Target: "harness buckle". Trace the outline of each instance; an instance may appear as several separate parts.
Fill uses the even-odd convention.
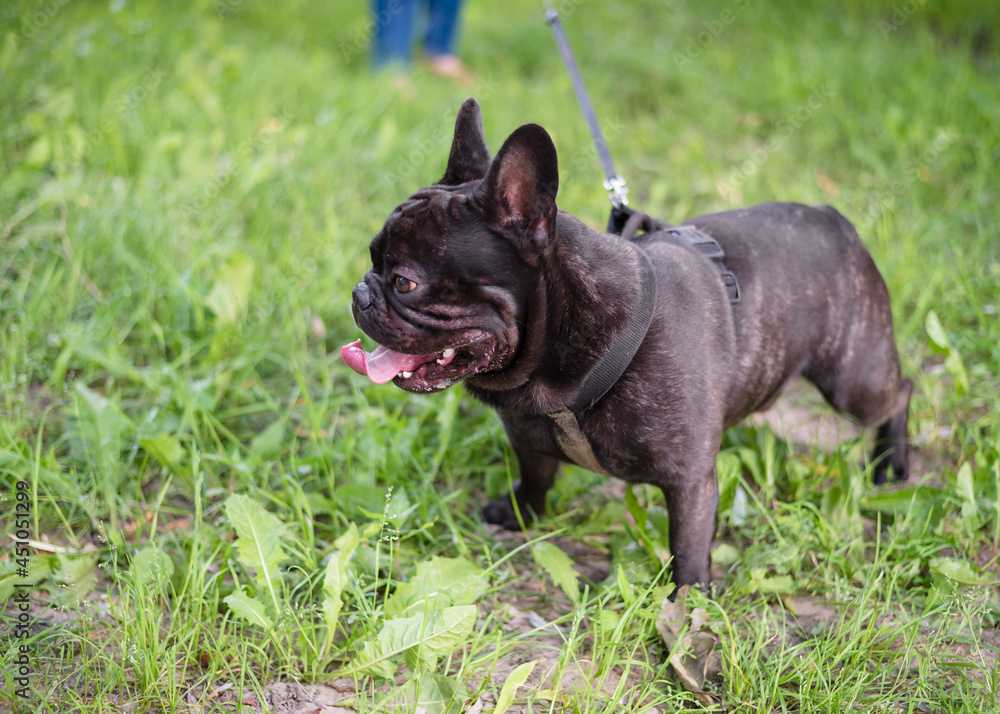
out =
[[[691,248],[713,261],[721,263],[725,258],[725,253],[721,247],[714,238],[692,227],[685,226],[677,229],[670,229],[670,232],[683,238]]]
[[[731,271],[721,269],[720,274],[727,291],[729,298],[729,302],[732,304],[739,304],[741,297],[738,282],[735,276]]]

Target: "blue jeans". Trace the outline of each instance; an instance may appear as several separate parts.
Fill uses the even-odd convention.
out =
[[[417,0],[375,0],[373,5],[375,28],[373,43],[373,63],[377,68],[393,63],[408,65],[411,60],[411,46],[415,34],[414,28],[417,17]],[[426,56],[453,55],[462,0],[424,0],[419,4],[426,5],[426,28],[423,34],[422,50]]]

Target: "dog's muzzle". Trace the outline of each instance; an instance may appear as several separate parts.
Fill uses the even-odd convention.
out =
[[[355,324],[360,327],[360,312],[368,308],[372,302],[372,297],[371,290],[365,281],[361,281],[353,290],[352,310],[352,314]]]

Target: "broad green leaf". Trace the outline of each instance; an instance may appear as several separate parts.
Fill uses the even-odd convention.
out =
[[[602,632],[609,633],[613,632],[617,627],[621,620],[621,615],[612,610],[601,610],[599,618],[600,628]]]
[[[439,657],[449,654],[466,642],[474,627],[477,609],[474,605],[448,607],[441,611],[407,617],[389,619],[375,638],[364,643],[355,663],[357,671],[367,670],[386,678],[392,677],[400,657],[404,657],[411,670],[417,670],[421,665],[432,666]]]
[[[625,495],[625,503],[634,520],[636,525],[640,532],[644,532],[647,519],[647,515],[645,511],[639,504],[634,492],[633,484],[629,484],[626,488]]]
[[[442,714],[461,711],[461,707],[457,708],[453,705],[466,701],[470,696],[465,686],[455,678],[439,674],[429,673],[418,677],[411,677],[401,688],[397,690],[383,703],[389,712],[402,712],[421,711],[427,714]]]
[[[965,461],[956,474],[956,478],[957,492],[961,499],[963,516],[968,516],[970,512],[974,514],[977,510],[977,497],[974,484],[974,480],[971,465],[968,461]]]
[[[75,458],[86,462],[101,475],[107,477],[117,475],[124,438],[133,428],[133,423],[125,414],[120,405],[120,398],[114,395],[110,398],[91,389],[81,381],[75,383],[76,399],[76,414],[68,430],[71,435],[70,448]],[[110,499],[112,494],[104,493]]]
[[[351,523],[347,531],[334,542],[338,549],[331,555],[327,564],[323,585],[324,597],[322,607],[325,623],[328,629],[328,643],[332,639],[340,611],[343,605],[342,595],[344,587],[347,583],[348,563],[360,541],[356,524]]]
[[[542,700],[557,703],[567,701],[569,697],[575,695],[568,695],[562,691],[557,689],[544,689],[535,693],[534,698],[537,700]]]
[[[841,486],[835,484],[829,486],[824,490],[820,500],[820,510],[823,515],[829,519],[834,519],[843,513],[844,506],[847,505],[847,494]]]
[[[264,604],[254,597],[250,597],[238,590],[223,599],[224,601],[236,615],[253,625],[269,630],[272,626],[272,621],[268,616]]]
[[[732,506],[736,490],[739,484],[739,479],[742,469],[742,463],[737,455],[729,451],[725,451],[718,454],[716,462],[716,469],[719,487],[719,513],[729,510]]]
[[[442,610],[436,620],[428,619],[431,635],[419,644],[419,656],[421,660],[430,661],[442,656],[446,656],[464,644],[471,633],[476,620],[477,608],[471,605],[449,607]]]
[[[930,559],[930,570],[934,573],[959,583],[971,585],[983,585],[993,582],[995,578],[985,575],[979,575],[967,561],[952,558],[941,557]]]
[[[861,503],[862,508],[890,513],[910,510],[911,505],[925,503],[929,505],[938,502],[943,492],[939,489],[923,486],[917,486],[894,490],[883,489],[865,496]]]
[[[264,429],[253,438],[250,445],[250,452],[259,457],[266,458],[275,456],[280,454],[284,445],[285,435],[285,424],[283,420],[278,419]]]
[[[390,656],[391,652],[386,652],[382,643],[377,639],[364,642],[354,662],[357,671],[369,672],[384,679],[390,679],[395,675],[398,659]]]
[[[356,524],[351,523],[346,531],[334,541],[335,547],[341,552],[353,553],[360,544],[361,538]]]
[[[616,579],[619,590],[626,605],[631,605],[635,598],[634,588],[627,578],[621,564],[619,564],[616,573]]]
[[[968,393],[969,385],[968,375],[960,355],[957,350],[952,349],[945,359],[944,366],[947,372],[952,375],[955,381],[955,386],[957,394],[962,395]]]
[[[539,660],[534,660],[522,664],[517,667],[509,674],[502,687],[493,714],[504,714],[513,702],[518,688],[521,687],[531,674]]]
[[[729,520],[732,527],[740,527],[746,522],[748,509],[748,500],[746,492],[741,484],[739,484],[735,487]]]
[[[48,135],[41,135],[31,143],[24,155],[23,160],[26,166],[41,168],[47,163],[51,153],[51,143]]]
[[[638,535],[639,544],[654,562],[660,561],[661,555],[657,551],[653,536],[647,528],[649,517],[646,511],[640,505],[634,493],[633,485],[629,484],[626,488],[624,501],[627,508],[633,518]],[[661,548],[664,552],[666,548]]]
[[[140,438],[140,444],[144,450],[164,466],[172,469],[176,468],[184,456],[184,449],[175,437],[165,432],[151,438]]]
[[[932,348],[936,351],[942,354],[948,354],[951,350],[951,343],[935,311],[930,310],[927,315],[925,322],[925,330]]]
[[[6,561],[0,560],[0,599],[6,603],[10,601],[17,589],[16,584],[29,584],[35,586],[47,579],[53,578],[59,570],[60,562],[56,556],[37,554],[30,558],[26,569],[27,573],[18,574],[18,566],[13,559]]]
[[[415,576],[408,582],[400,584],[386,602],[385,613],[389,617],[427,610],[437,610],[452,605],[472,604],[489,588],[483,570],[465,558],[447,558],[435,556],[429,560],[417,564]]]
[[[238,537],[235,543],[240,563],[255,571],[255,582],[262,588],[267,587],[276,610],[280,609],[277,601],[276,582],[280,576],[279,564],[287,558],[281,544],[285,534],[283,525],[274,515],[267,512],[256,502],[244,495],[234,494],[227,499],[224,508],[227,518],[236,531]]]
[[[221,325],[235,324],[243,319],[247,311],[255,266],[254,261],[244,253],[233,252],[219,270],[212,288],[205,300],[205,304],[215,315],[216,322]]]
[[[132,571],[136,581],[143,584],[155,584],[159,587],[172,576],[174,571],[174,562],[156,546],[149,546],[141,550],[134,555],[131,562]]]
[[[711,561],[716,564],[727,566],[731,565],[739,561],[742,556],[741,552],[738,548],[731,544],[723,543],[711,550]]]
[[[750,587],[757,590],[763,594],[773,593],[776,594],[792,594],[796,592],[796,585],[794,579],[789,575],[777,575],[760,577],[755,573],[751,580]]]
[[[580,596],[578,582],[578,575],[572,566],[572,561],[561,549],[549,542],[543,541],[532,545],[531,549],[535,560],[550,577],[554,583],[568,595],[574,604],[578,604]]]
[[[436,464],[440,465],[448,449],[452,436],[455,420],[459,410],[459,406],[462,401],[460,392],[455,391],[448,391],[442,407],[438,412],[436,420],[438,427],[440,445],[435,458]]]
[[[98,553],[87,553],[75,555],[57,553],[56,558],[59,564],[59,569],[53,575],[60,588],[59,600],[63,603],[77,603],[82,602],[98,583]]]
[[[925,323],[925,328],[931,347],[935,352],[945,355],[944,369],[954,378],[957,393],[961,395],[968,392],[969,384],[968,375],[960,354],[951,343],[945,330],[935,312],[931,309],[928,313]]]

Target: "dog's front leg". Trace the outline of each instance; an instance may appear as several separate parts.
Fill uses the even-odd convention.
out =
[[[673,558],[673,580],[678,587],[688,584],[708,586],[711,580],[710,565],[710,552],[717,525],[717,513],[719,496],[716,472],[714,467],[707,474],[662,487],[666,500],[669,515],[670,547]]]
[[[520,477],[513,490],[521,517],[527,526],[534,516],[540,517],[544,515],[546,494],[553,484],[559,463],[558,459],[544,455],[522,444],[515,430],[505,424],[517,459]],[[521,530],[521,524],[517,516],[509,493],[485,506],[483,513],[484,520],[489,523],[499,525],[508,530]]]

